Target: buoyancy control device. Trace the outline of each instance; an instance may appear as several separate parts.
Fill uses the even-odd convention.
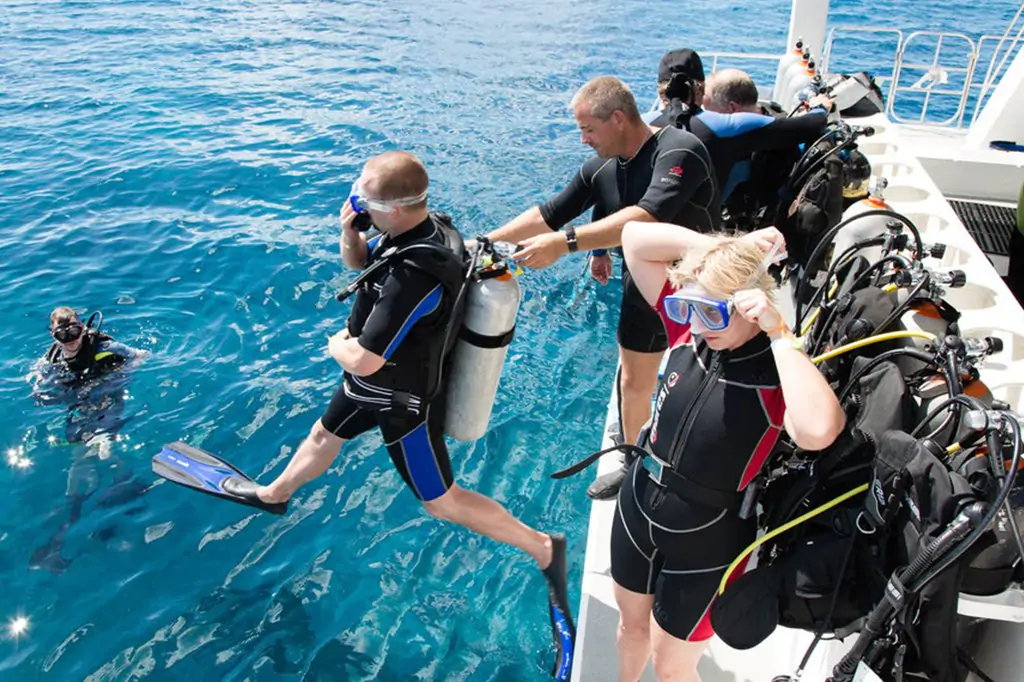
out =
[[[368,280],[383,274],[396,259],[429,273],[441,282],[447,294],[455,297],[452,313],[444,332],[443,359],[438,364],[439,376],[431,382],[432,390],[427,400],[435,399],[442,390],[446,391],[446,412],[445,433],[456,440],[468,441],[480,438],[487,429],[508,347],[514,334],[521,293],[509,256],[514,247],[480,238],[473,249],[467,251],[462,237],[447,214],[432,211],[430,216],[445,238],[445,243],[419,242],[401,247],[389,247],[368,267],[338,294],[337,299],[343,301],[353,294]]]

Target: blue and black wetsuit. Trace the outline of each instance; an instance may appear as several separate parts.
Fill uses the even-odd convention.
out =
[[[62,403],[69,406],[65,429],[65,438],[70,443],[89,443],[94,437],[105,433],[114,434],[126,422],[124,398],[127,375],[118,371],[136,355],[137,351],[105,334],[90,330],[83,335],[80,349],[73,358],[65,358],[60,343],[54,343],[39,363],[39,373],[33,389],[33,396],[39,404],[48,405]]]
[[[393,463],[406,483],[419,499],[427,501],[443,495],[453,483],[451,466],[443,434],[445,403],[443,386],[438,386],[439,366],[444,357],[444,335],[454,307],[454,297],[435,276],[396,257],[375,277],[368,279],[358,291],[347,325],[349,333],[365,349],[385,358],[386,364],[374,374],[360,377],[347,373],[320,421],[327,430],[344,439],[351,439],[375,427],[379,427]],[[441,230],[432,219],[428,219],[397,237],[382,236],[372,243],[367,268],[377,261],[389,246],[403,247],[422,242],[446,244]]]
[[[721,189],[722,202],[727,203],[736,188],[751,179],[751,157],[757,152],[786,151],[794,150],[798,145],[812,143],[822,135],[827,122],[827,111],[819,106],[800,116],[780,117],[748,112],[725,114],[697,108],[691,112],[685,112],[677,105],[671,105],[650,124],[656,126],[681,125],[694,134],[706,147],[711,157],[717,180]]]
[[[761,333],[739,348],[728,351],[713,351],[690,334],[688,327],[665,321],[673,345],[658,392],[646,448],[653,454],[633,463],[620,489],[611,537],[611,572],[616,583],[632,592],[655,595],[652,614],[661,628],[676,638],[699,642],[713,635],[708,613],[727,566],[756,538],[756,519],[741,519],[737,512],[743,491],[762,467],[781,433],[785,408],[778,373],[767,336]],[[667,285],[661,298],[672,291]]]
[[[676,128],[663,128],[650,137],[631,159],[591,157],[563,191],[540,206],[541,216],[551,229],[555,231],[592,208],[591,221],[599,220],[627,207],[639,206],[661,222],[677,224],[701,231],[709,231],[717,227],[722,215],[709,152],[694,135]],[[662,324],[633,284],[624,265],[623,278],[623,295],[618,332],[619,345],[628,350],[648,353],[664,351],[669,346]]]
[[[83,336],[80,348],[73,358],[64,358],[61,344],[55,342],[44,356],[41,365],[42,380],[40,386],[48,384],[76,387],[119,368],[135,355],[134,350],[109,336],[90,329]],[[45,403],[45,396],[37,392],[37,396]]]

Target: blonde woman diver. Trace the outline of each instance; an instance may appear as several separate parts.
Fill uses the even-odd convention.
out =
[[[660,682],[698,682],[697,663],[712,633],[708,615],[718,586],[729,564],[756,537],[756,521],[739,515],[744,490],[767,459],[783,429],[802,449],[819,450],[831,444],[845,425],[845,416],[835,395],[809,358],[792,343],[793,336],[771,299],[776,284],[767,272],[768,261],[784,246],[782,235],[772,227],[737,237],[720,234],[703,234],[671,224],[626,223],[623,234],[624,255],[637,287],[665,324],[670,348],[644,447],[648,455],[633,462],[619,493],[611,540],[611,569],[621,615],[618,637],[620,680],[637,680],[651,655]]]

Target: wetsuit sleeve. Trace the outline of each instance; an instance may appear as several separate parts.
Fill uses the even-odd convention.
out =
[[[558,194],[539,206],[540,213],[546,224],[553,230],[557,230],[582,214],[595,203],[592,188],[592,176],[597,170],[592,161],[587,161],[573,178],[568,185]]]
[[[436,278],[419,269],[403,267],[393,271],[383,284],[381,294],[370,313],[358,338],[358,343],[368,351],[389,359],[415,325],[440,309],[444,288]]]
[[[684,207],[698,190],[712,175],[712,169],[700,142],[695,136],[688,134],[677,142],[669,143],[662,141],[666,148],[658,153],[654,165],[651,182],[637,206],[646,211],[658,221],[669,222],[682,211]]]
[[[99,356],[107,354],[119,358],[123,361],[133,358],[137,354],[136,350],[122,343],[115,341],[105,341],[100,343],[96,352],[97,359],[103,359]]]
[[[760,114],[743,112],[735,114],[701,117],[701,121],[706,123],[719,138],[733,138],[747,154],[759,151],[784,150],[792,148],[800,144],[814,142],[823,134],[827,121],[827,113],[824,108],[816,107],[806,114],[799,116],[778,118]]]

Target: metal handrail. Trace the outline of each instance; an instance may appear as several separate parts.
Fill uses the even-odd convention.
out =
[[[887,114],[893,122],[943,127],[962,124],[978,54],[974,41],[967,35],[959,32],[915,31],[905,38],[895,64],[894,75],[887,106]],[[970,48],[967,54],[967,67],[941,67],[946,71],[965,72],[964,86],[959,91],[937,90],[933,88],[905,87],[899,86],[899,79],[904,67],[904,58],[908,47],[914,39],[923,36],[934,36],[938,38],[931,65],[906,64],[906,68],[925,69],[929,71],[939,70],[939,59],[945,38],[956,38],[964,40]],[[932,93],[941,94],[961,95],[955,114],[947,119],[931,122],[925,120]],[[925,91],[925,101],[921,109],[921,114],[916,122],[899,116],[895,111],[895,102],[900,91],[909,91],[918,92]]]
[[[1019,20],[1024,12],[1024,1],[1020,7],[1014,17],[1008,25],[995,49],[993,56],[985,76],[985,82],[988,83],[990,79],[1001,72],[1007,59],[1013,51],[1013,47],[1009,48],[993,74],[992,68],[996,58],[1003,44]],[[1024,22],[1018,30],[1014,43],[1014,47],[1024,33]],[[979,43],[979,47],[984,38]]]
[[[893,56],[893,67],[890,71],[888,76],[876,76],[876,82],[889,80],[889,91],[886,97],[886,101],[891,101],[893,94],[892,88],[896,81],[894,75],[896,68],[896,62],[900,54],[901,49],[904,43],[904,34],[902,30],[896,29],[865,26],[851,26],[841,25],[830,29],[822,57],[821,73],[828,73],[828,69],[832,55],[833,47],[837,33],[853,33],[896,34],[896,46]]]
[[[1024,40],[1024,22],[1015,38],[1009,39],[1010,44],[998,67],[993,68],[1003,43],[1007,41],[1006,34],[1000,37],[992,35],[984,35],[979,39],[978,46],[979,56],[984,53],[983,45],[986,41],[999,40],[991,58],[982,83],[972,83],[972,88],[978,88],[979,92],[971,118],[971,123],[977,118],[984,104],[985,98],[998,82],[1002,76],[1003,69],[1007,60]]]
[[[705,62],[710,56],[711,60],[711,67],[710,72],[712,73],[717,70],[718,62],[720,58],[735,59],[744,59],[769,61],[775,63],[779,62],[780,55],[773,53],[752,53],[730,52],[716,52],[711,51],[707,52],[701,52],[701,57]]]

